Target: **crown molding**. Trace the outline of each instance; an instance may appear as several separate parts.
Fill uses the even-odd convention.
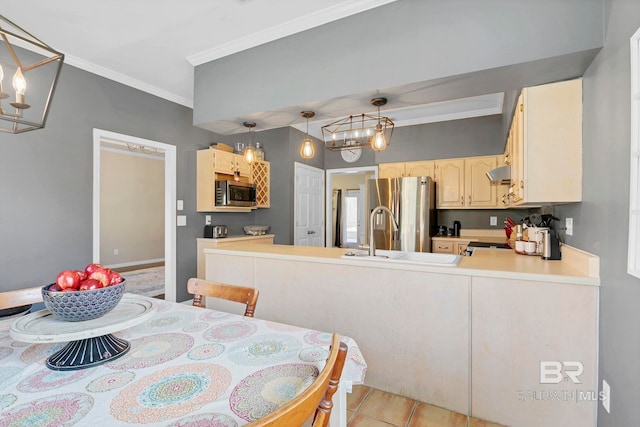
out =
[[[65,55],[65,64],[71,65],[75,67],[83,70],[120,83],[159,97],[184,106],[189,108],[193,108],[193,99],[188,99],[144,82],[87,61],[70,55]]]
[[[247,36],[201,52],[187,57],[187,61],[195,67],[202,64],[288,36],[300,32],[349,16],[391,3],[397,0],[353,0],[343,2],[332,7],[316,12],[307,15]]]

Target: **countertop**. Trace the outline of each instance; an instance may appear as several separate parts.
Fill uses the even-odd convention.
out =
[[[265,234],[263,235],[230,235],[226,237],[222,238],[197,238],[198,241],[202,240],[203,241],[220,241],[229,242],[247,240],[261,238],[276,237],[272,234]]]
[[[211,253],[263,258],[296,259],[308,262],[337,263],[372,268],[397,269],[460,275],[507,278],[599,286],[599,257],[579,250],[566,245],[562,247],[563,261],[546,261],[537,256],[518,255],[513,251],[490,249],[475,251],[473,256],[463,257],[457,267],[388,263],[377,261],[351,260],[340,258],[350,249],[277,245],[263,245],[246,243],[239,245],[227,245],[223,248],[205,249],[204,253]]]

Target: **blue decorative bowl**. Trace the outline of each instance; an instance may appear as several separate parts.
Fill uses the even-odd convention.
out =
[[[119,303],[125,291],[125,280],[119,284],[97,289],[72,292],[48,291],[49,285],[43,287],[42,292],[43,300],[46,307],[56,319],[67,321],[83,321],[98,318],[110,311]]]

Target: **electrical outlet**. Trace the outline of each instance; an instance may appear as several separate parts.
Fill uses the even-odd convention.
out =
[[[119,249],[114,249],[114,255],[119,255]]]
[[[490,226],[497,226],[497,216],[490,216]]]
[[[569,236],[573,235],[573,219],[571,218],[566,218],[565,226],[566,228],[566,235],[570,235]]]
[[[604,408],[607,412],[608,413],[610,413],[611,396],[611,392],[609,384],[603,379],[602,390],[602,396],[601,401]]]
[[[210,225],[212,224],[212,220],[211,215],[206,215],[205,218],[205,225]]]

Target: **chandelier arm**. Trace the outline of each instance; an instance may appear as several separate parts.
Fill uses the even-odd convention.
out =
[[[21,67],[23,72],[27,73],[26,72],[52,62],[58,61],[64,55],[58,55],[53,57],[44,59],[34,64],[25,67]]]
[[[14,50],[12,45],[9,41],[4,32],[3,31],[2,36],[2,37],[14,61],[19,68],[22,68],[22,65]]]
[[[0,15],[0,20],[3,20],[12,26],[16,28],[24,33],[42,45],[48,47],[48,45],[21,27],[5,17],[6,16]],[[1,26],[0,29],[1,31]]]

